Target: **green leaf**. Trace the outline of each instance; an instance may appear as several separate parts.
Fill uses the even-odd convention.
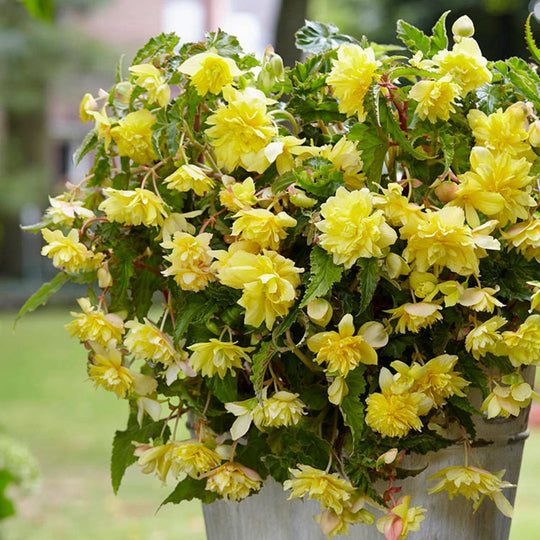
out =
[[[434,55],[438,52],[447,48],[448,44],[448,39],[445,26],[446,19],[450,11],[445,11],[441,16],[437,22],[434,26],[432,30],[432,37],[430,41],[430,56]]]
[[[178,504],[184,501],[190,501],[194,499],[199,499],[205,504],[209,504],[216,500],[217,496],[215,492],[205,491],[206,479],[195,479],[188,476],[183,480],[178,483],[173,492],[161,503],[160,507],[168,503]]]
[[[219,28],[216,32],[210,32],[206,34],[206,41],[208,49],[214,48],[223,56],[232,57],[236,59],[243,54],[243,50],[238,40],[235,36],[230,35]]]
[[[264,380],[267,368],[277,351],[276,347],[270,342],[263,342],[259,350],[252,357],[252,374],[250,378],[253,384],[256,396],[260,401],[262,393]]]
[[[288,330],[294,323],[296,321],[300,311],[299,303],[297,303],[292,307],[291,307],[288,313],[272,332],[272,338],[274,342],[280,336]]]
[[[177,314],[175,323],[174,336],[174,342],[177,344],[184,336],[190,325],[197,324],[211,317],[218,307],[215,301],[207,298],[204,294],[194,293],[188,293],[183,298],[181,305],[175,310]]]
[[[526,20],[525,29],[525,38],[528,48],[531,53],[533,60],[538,64],[540,64],[540,50],[537,46],[532,33],[531,26],[531,18],[533,14],[531,12]]]
[[[341,279],[343,268],[332,261],[332,256],[320,247],[316,246],[312,250],[310,258],[311,266],[311,273],[309,283],[302,301],[300,307],[306,306],[309,302],[326,294],[331,290],[333,284],[337,282]]]
[[[230,372],[228,372],[223,379],[217,375],[207,379],[207,385],[214,396],[223,403],[233,402],[238,400],[238,393],[237,389],[238,377],[233,376]]]
[[[126,430],[122,431],[116,431],[113,441],[111,460],[111,481],[114,493],[117,493],[126,469],[138,459],[134,455],[135,446],[131,443],[136,442],[145,443],[160,436],[163,429],[164,421],[155,422],[144,416],[142,427],[138,425],[135,412],[131,412]],[[165,440],[169,435],[169,430],[167,426],[164,432]]]
[[[159,54],[172,54],[179,41],[179,37],[173,33],[162,33],[157,36],[152,38],[141,48],[137,52],[133,60],[132,65],[140,64],[144,60],[148,58],[157,56]]]
[[[452,134],[448,133],[440,133],[439,138],[444,159],[445,172],[450,169],[454,158],[455,152],[455,138]]]
[[[99,141],[96,131],[92,130],[86,135],[81,144],[78,148],[73,155],[73,162],[77,165],[79,164],[86,154],[95,149]]]
[[[425,454],[431,451],[435,452],[452,445],[454,441],[445,439],[434,433],[426,429],[421,434],[411,434],[406,437],[399,440],[399,449],[410,450],[420,454]]]
[[[511,82],[515,89],[526,98],[534,102],[536,106],[540,106],[540,78],[534,69],[530,66],[521,58],[514,57],[504,61],[499,61],[495,63],[495,68],[504,75],[505,79]]]
[[[366,385],[364,374],[365,370],[365,366],[361,365],[350,372],[346,379],[346,382],[349,389],[349,394],[343,400],[340,407],[344,422],[350,429],[355,443],[361,439],[365,428],[364,411],[364,407],[363,400],[358,396],[365,391]]]
[[[314,54],[320,54],[328,50],[333,49],[344,43],[358,43],[358,41],[350,36],[338,33],[338,28],[331,23],[327,24],[306,20],[304,26],[295,33],[296,43],[297,48],[307,53]]]
[[[359,280],[357,289],[361,294],[361,299],[357,315],[359,315],[370,305],[378,283],[378,270],[377,259],[373,258],[368,259],[362,259],[360,263],[361,267],[358,276],[358,280]]]
[[[55,293],[69,280],[69,276],[61,271],[49,282],[44,283],[25,303],[21,308],[14,322],[15,327],[17,323],[27,312],[33,311],[38,307],[46,304],[49,298]]]
[[[348,138],[353,141],[359,141],[357,150],[361,151],[361,157],[364,165],[363,170],[367,177],[368,186],[373,187],[380,182],[385,159],[388,149],[388,141],[382,129],[378,126],[374,127],[365,123],[363,124],[355,124],[351,129],[349,133]]]
[[[0,469],[0,520],[1,520],[14,515],[15,513],[15,508],[13,502],[7,497],[6,492],[9,485],[15,480],[13,476],[10,472],[6,470]]]
[[[431,46],[431,41],[429,37],[425,35],[422,31],[410,24],[400,19],[397,22],[397,36],[407,47],[412,53],[415,53],[420,50],[425,56],[429,54]]]
[[[52,21],[54,12],[54,5],[52,0],[23,0],[25,6],[28,12],[33,16],[39,19],[46,21]]]

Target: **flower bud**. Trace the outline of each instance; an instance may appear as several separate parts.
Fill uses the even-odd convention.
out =
[[[341,405],[343,399],[349,394],[349,390],[344,377],[338,376],[334,380],[328,389],[328,398],[331,403],[337,406]]]
[[[268,62],[270,71],[274,76],[276,80],[282,80],[284,75],[284,69],[282,57],[277,54],[273,54],[271,60]]]
[[[111,286],[113,281],[110,273],[106,267],[104,266],[103,266],[98,269],[97,274],[98,280],[98,284],[101,289],[104,289]]]
[[[90,112],[98,110],[98,104],[94,97],[90,93],[86,93],[83,97],[80,104],[79,109],[79,117],[82,122],[88,122],[93,120],[93,116],[91,116]]]
[[[214,320],[210,319],[206,321],[205,325],[207,329],[211,332],[216,335],[220,335],[221,334],[221,330],[220,328]]]
[[[423,272],[413,271],[409,277],[409,281],[410,285],[413,290],[415,295],[420,298],[424,298],[433,292],[437,285],[438,281],[436,277],[432,274],[427,272]]]
[[[455,198],[458,187],[456,183],[452,181],[444,181],[440,185],[436,187],[435,192],[436,195],[441,202],[446,203],[451,201]]]
[[[302,191],[295,188],[295,192],[289,195],[289,199],[291,203],[300,208],[311,208],[316,204],[316,200],[307,196],[305,192]]]
[[[392,279],[396,279],[401,275],[408,275],[410,272],[410,268],[404,259],[395,253],[389,253],[385,261],[389,277]]]
[[[331,305],[326,299],[319,298],[309,303],[307,307],[307,312],[308,316],[312,322],[319,326],[324,327],[329,323],[331,319],[333,314],[333,310]]]
[[[133,88],[133,85],[127,81],[116,84],[114,91],[114,95],[115,99],[124,104],[128,104],[130,100]]]
[[[454,41],[457,42],[461,41],[462,37],[463,38],[473,37],[475,30],[474,25],[472,21],[468,16],[464,15],[455,21],[452,27],[452,32],[454,37]]]
[[[534,147],[540,147],[540,121],[534,121],[536,122],[532,123],[529,129],[529,143]]]

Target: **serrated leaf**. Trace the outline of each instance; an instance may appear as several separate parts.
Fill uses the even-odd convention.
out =
[[[445,26],[446,19],[450,11],[445,11],[441,16],[437,22],[434,26],[432,30],[432,36],[430,42],[430,56],[434,55],[438,52],[447,48],[448,46],[448,39]]]
[[[215,301],[207,298],[204,294],[196,293],[189,293],[184,296],[180,307],[176,310],[177,314],[175,322],[174,337],[175,345],[184,337],[190,325],[200,323],[203,319],[211,317],[218,307]]]
[[[260,400],[262,395],[263,385],[267,368],[277,351],[276,347],[270,342],[263,342],[260,348],[252,357],[252,374],[250,378],[253,384],[256,396]]]
[[[379,277],[378,270],[377,259],[373,258],[361,260],[361,267],[358,276],[358,285],[357,289],[361,295],[360,303],[357,314],[360,315],[368,306],[370,304],[377,287]]]
[[[159,54],[170,54],[173,52],[179,41],[179,37],[173,33],[162,33],[157,36],[153,37],[141,48],[137,52],[133,60],[132,65],[140,64],[144,60],[151,57],[154,57]]]
[[[206,479],[195,479],[188,476],[183,480],[179,482],[171,494],[161,503],[160,507],[168,503],[178,504],[184,501],[190,501],[194,499],[198,499],[205,504],[209,504],[216,500],[218,494],[206,490],[205,487],[206,483]]]
[[[425,35],[422,31],[410,24],[400,19],[397,22],[397,36],[407,47],[412,53],[415,53],[420,50],[425,56],[429,54],[431,45],[431,41],[429,37]]]
[[[359,395],[365,391],[366,387],[366,381],[364,376],[365,370],[365,365],[359,365],[357,368],[350,372],[346,379],[349,393],[343,400],[340,407],[344,422],[350,429],[355,443],[360,440],[365,429],[364,410],[364,404]]]
[[[331,290],[333,284],[341,280],[343,268],[333,262],[332,256],[320,247],[316,246],[312,250],[310,258],[311,266],[311,274],[309,283],[302,301],[300,307],[306,306],[309,302],[326,294]]]
[[[454,158],[455,152],[455,138],[452,134],[448,133],[440,133],[439,138],[441,144],[441,148],[443,152],[445,172],[450,169]]]
[[[534,61],[538,64],[540,64],[540,50],[537,46],[532,33],[531,26],[531,18],[533,14],[531,12],[526,20],[525,29],[525,39],[529,50],[531,54]]]
[[[233,402],[238,400],[238,393],[237,389],[238,377],[233,376],[229,371],[223,379],[217,375],[207,379],[207,384],[209,389],[216,398],[223,403]]]
[[[344,43],[358,43],[357,40],[350,36],[338,33],[338,29],[335,25],[306,20],[304,26],[295,33],[296,47],[304,52],[314,54],[320,54],[328,50],[333,49]]]
[[[55,293],[69,280],[69,276],[62,272],[58,274],[49,282],[44,283],[24,304],[21,308],[14,322],[14,328],[18,321],[27,313],[33,311],[38,307],[46,304],[49,298]]]
[[[95,149],[97,145],[99,140],[96,131],[92,130],[86,135],[81,144],[77,149],[73,155],[73,162],[77,165],[79,164],[86,154]]]
[[[361,151],[361,156],[363,163],[363,171],[367,177],[367,183],[369,187],[373,187],[380,182],[385,159],[388,149],[388,141],[383,131],[380,127],[371,126],[365,123],[363,124],[355,124],[351,129],[349,133],[348,138],[353,141],[358,141],[358,150]]]
[[[141,428],[137,422],[136,415],[133,411],[128,420],[128,424],[126,430],[122,431],[116,431],[113,441],[110,470],[111,472],[111,481],[114,493],[117,493],[126,469],[138,459],[134,454],[135,446],[131,443],[134,441],[142,443],[146,443],[160,436],[163,429],[163,421],[155,422],[145,417]],[[164,432],[164,438],[168,440],[169,432],[168,426]]]

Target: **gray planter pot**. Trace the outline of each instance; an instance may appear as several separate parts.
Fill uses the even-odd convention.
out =
[[[422,524],[420,531],[411,533],[412,540],[507,540],[512,521],[499,512],[493,501],[485,498],[477,512],[473,514],[471,501],[459,496],[450,501],[446,493],[427,495],[427,489],[435,484],[427,479],[444,467],[463,465],[464,455],[463,445],[457,445],[434,453],[408,456],[403,463],[404,468],[419,469],[427,465],[427,469],[417,476],[395,483],[403,488],[402,494],[412,494],[412,504],[426,508],[426,518]],[[208,540],[326,540],[312,516],[320,513],[320,507],[317,501],[286,500],[288,495],[278,483],[269,478],[260,492],[239,503],[219,501],[203,507]],[[527,426],[528,410],[523,410],[518,418],[487,420],[483,418],[477,418],[477,443],[474,449],[474,457],[481,467],[493,473],[506,468],[504,479],[514,484],[518,482],[525,439],[528,435]],[[357,540],[380,540],[384,538],[374,526],[357,525],[350,527],[350,536],[339,536],[335,538]],[[504,491],[505,495],[513,505],[515,498],[515,487]],[[534,372],[534,368],[526,370],[525,379],[532,381]]]

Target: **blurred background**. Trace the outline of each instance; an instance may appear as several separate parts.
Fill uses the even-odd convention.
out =
[[[16,515],[0,521],[0,540],[81,540],[103,538],[114,540],[200,540],[205,538],[200,506],[194,502],[155,511],[169,491],[133,468],[116,498],[111,491],[107,466],[114,429],[124,428],[125,406],[108,393],[96,391],[85,380],[85,352],[62,328],[69,319],[67,305],[72,305],[79,291],[65,286],[49,307],[27,316],[13,333],[13,321],[17,309],[40,284],[54,273],[48,261],[40,257],[41,237],[20,231],[19,224],[37,223],[48,204],[47,195],[62,193],[65,182],[78,183],[90,164],[85,160],[75,169],[71,157],[88,129],[78,120],[78,107],[82,94],[108,88],[113,82],[116,66],[122,54],[127,67],[135,51],[152,36],[165,32],[176,32],[183,41],[196,41],[218,27],[238,37],[246,50],[261,54],[270,43],[290,66],[299,58],[294,46],[294,34],[306,18],[337,24],[342,32],[382,43],[395,43],[395,21],[402,18],[428,32],[443,11],[452,10],[449,24],[465,13],[476,23],[476,37],[486,58],[495,60],[515,55],[527,58],[522,31],[528,12],[534,12],[533,30],[539,30],[540,0],[55,0],[0,0],[0,502],[0,511],[8,509],[4,489],[16,500]],[[538,504],[535,491],[540,481],[540,429],[532,427],[532,436],[527,444],[511,539],[536,540]],[[11,482],[2,471],[10,465]],[[540,417],[534,410],[533,422]]]

